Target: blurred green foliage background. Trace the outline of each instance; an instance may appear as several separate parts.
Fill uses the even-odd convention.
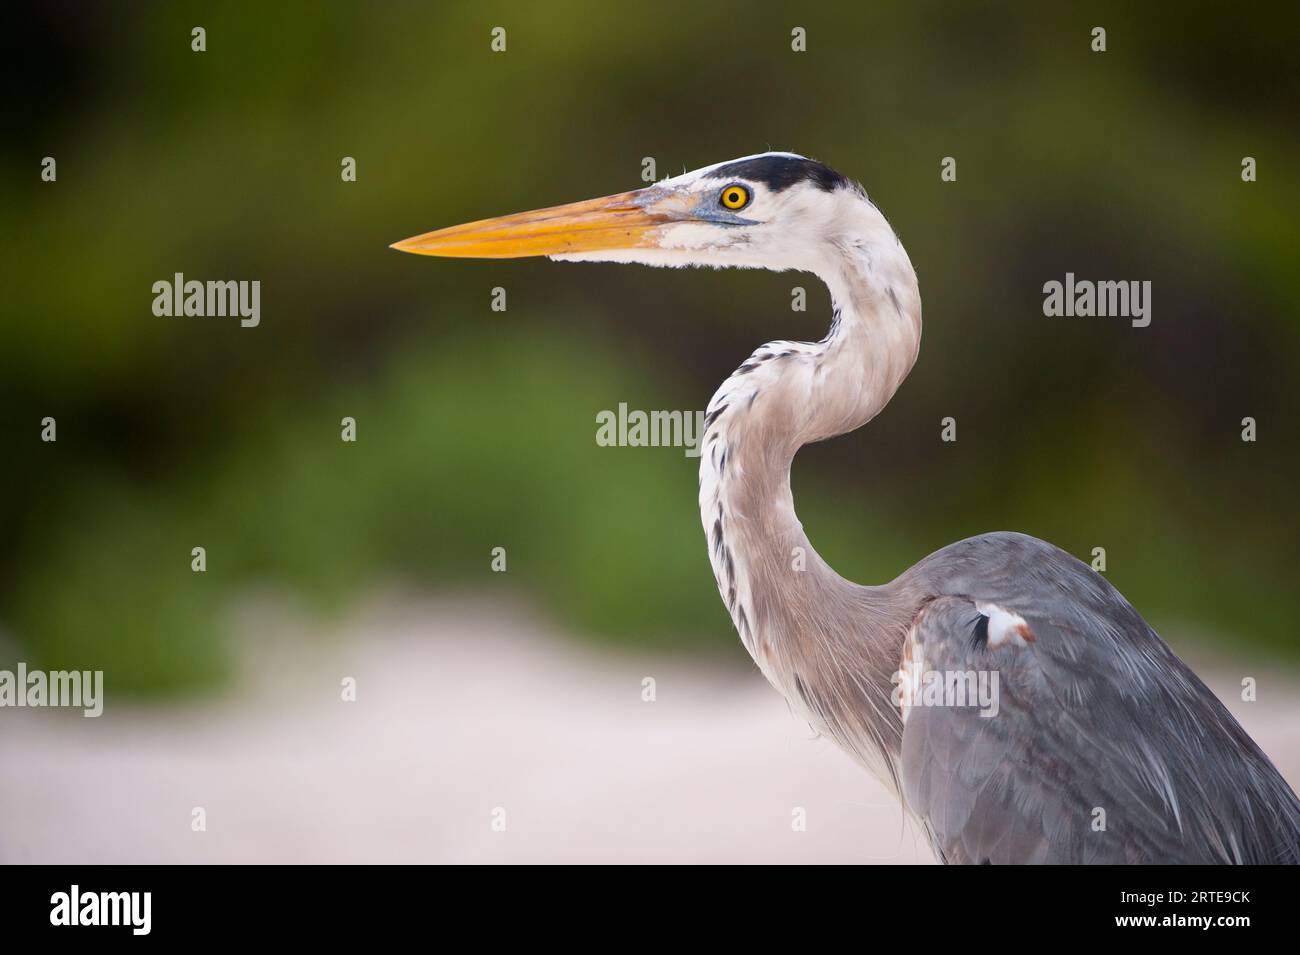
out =
[[[793,475],[803,521],[825,557],[850,579],[884,581],[942,544],[982,531],[1013,528],[1051,540],[1082,558],[1104,545],[1110,578],[1176,647],[1200,632],[1269,653],[1296,655],[1300,365],[1297,8],[1000,4],[350,3],[43,4],[6,11],[0,250],[4,265],[0,623],[29,665],[108,669],[114,688],[163,693],[218,684],[230,664],[221,611],[247,588],[281,588],[332,614],[394,577],[425,588],[524,589],[585,638],[740,653],[713,586],[696,508],[696,461],[676,449],[598,448],[594,415],[603,408],[701,409],[718,383],[762,341],[822,337],[829,317],[826,293],[808,276],[424,259],[388,251],[389,242],[443,225],[637,187],[644,156],[664,175],[773,147],[806,153],[861,181],[897,228],[920,274],[927,326],[917,369],[886,412],[863,431],[801,453]],[[1043,317],[1041,285],[1070,271],[1082,278],[1151,280],[1153,323]],[[173,276],[262,281],[262,325],[243,330],[235,319],[155,318],[151,284]],[[488,572],[492,547],[507,547],[509,573]],[[789,310],[794,284],[809,288],[808,313]],[[357,444],[339,441],[342,416],[358,419]],[[40,418],[57,418],[58,443],[40,442]],[[1242,156],[1258,159],[1259,182],[1240,181]],[[939,442],[944,415],[958,419],[958,442]],[[190,572],[193,546],[207,547],[208,573]],[[941,157],[957,158],[958,182],[940,182]],[[41,157],[57,158],[58,182],[40,181]],[[357,158],[358,182],[340,181],[341,157]],[[508,289],[508,312],[489,310],[492,287]],[[807,29],[807,53],[790,51],[791,27]],[[1091,52],[1089,31],[1107,28],[1108,52]],[[1259,441],[1239,440],[1245,415],[1258,419]],[[489,50],[492,27],[507,28],[507,52]],[[190,51],[191,27],[207,29],[207,52]]]

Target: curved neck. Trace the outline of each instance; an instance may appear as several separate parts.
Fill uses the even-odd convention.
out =
[[[905,252],[885,223],[887,242],[877,235],[855,236],[829,243],[825,260],[816,270],[831,292],[835,315],[827,337],[818,343],[772,342],[757,349],[719,389],[708,406],[700,469],[700,507],[717,584],[744,644],[774,683],[770,647],[796,640],[840,589],[853,587],[833,572],[811,548],[795,513],[790,486],[790,463],[801,445],[852,431],[873,418],[887,403],[912,368],[919,346],[921,323],[920,297],[915,274]],[[884,221],[877,212],[866,228]]]

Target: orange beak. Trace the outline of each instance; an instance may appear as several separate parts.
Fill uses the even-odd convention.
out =
[[[463,224],[419,235],[393,244],[390,248],[417,254],[448,257],[481,258],[506,258],[635,248],[655,245],[655,229],[673,220],[666,210],[657,212],[647,210],[645,189],[543,209]]]

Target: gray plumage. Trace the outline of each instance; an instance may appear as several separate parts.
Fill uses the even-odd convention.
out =
[[[987,534],[944,547],[884,586],[859,586],[840,577],[813,551],[794,512],[789,466],[800,445],[852,431],[879,413],[911,368],[920,339],[920,299],[914,271],[892,229],[860,190],[842,185],[831,193],[852,210],[825,208],[824,254],[811,267],[829,286],[836,309],[829,335],[819,343],[772,342],[758,349],[719,390],[709,407],[701,471],[701,509],[719,588],[747,649],[797,713],[896,789],[925,830],[940,860],[957,863],[1244,863],[1300,861],[1300,803],[1275,768],[1225,708],[1099,573],[1050,544],[1013,532]],[[984,717],[976,706],[912,706],[905,724],[896,701],[910,639],[929,673],[998,675],[998,712]],[[1028,638],[992,646],[989,615],[1021,622]]]
[[[927,599],[918,632],[928,663],[937,670],[997,669],[1000,676],[1000,710],[995,718],[983,718],[971,707],[918,707],[909,714],[899,756],[905,799],[926,825],[938,856],[948,862],[1195,863],[1300,862],[1300,804],[1272,764],[1225,708],[1102,576],[1061,550],[1025,535],[987,534],[943,548],[907,572],[895,585]],[[1031,648],[989,648],[972,637],[980,615],[973,600],[1015,608],[1036,636]],[[1105,831],[1095,828],[1099,810],[1104,811]]]

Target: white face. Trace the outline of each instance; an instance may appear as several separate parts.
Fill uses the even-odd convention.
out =
[[[884,223],[859,188],[827,168],[790,153],[765,153],[698,169],[661,182],[633,194],[635,203],[662,222],[637,246],[554,254],[549,257],[564,261],[619,262],[673,267],[692,266],[733,267],[820,272],[840,235],[862,235],[863,217],[872,213]]]

